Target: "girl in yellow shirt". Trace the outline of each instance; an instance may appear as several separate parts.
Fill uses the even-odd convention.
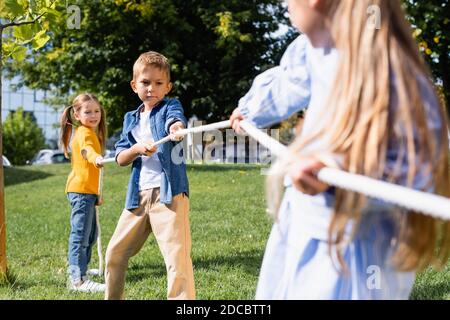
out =
[[[69,289],[74,291],[91,292],[103,292],[105,288],[103,284],[92,281],[87,278],[87,267],[90,261],[92,249],[97,237],[97,228],[95,216],[95,205],[99,205],[102,201],[99,197],[99,185],[100,169],[103,165],[103,157],[106,135],[106,126],[105,111],[95,96],[84,92],[76,97],[71,106],[65,108],[61,118],[61,144],[67,158],[69,151],[69,145],[71,145],[71,162],[72,170],[69,174],[65,190],[72,208],[71,213],[71,230],[69,240],[69,252],[68,256],[69,266]]]

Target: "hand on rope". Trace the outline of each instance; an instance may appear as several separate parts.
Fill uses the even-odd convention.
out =
[[[95,163],[96,167],[98,168],[102,168],[104,166],[103,161],[104,160],[103,157],[100,156],[96,158]]]
[[[96,204],[96,206],[99,206],[103,204],[104,202],[104,200],[102,196],[100,196],[97,201]]]
[[[372,198],[379,199],[413,211],[422,213],[439,219],[450,220],[450,199],[442,196],[424,192],[386,182],[361,175],[354,174],[337,169],[330,160],[325,157],[320,159],[321,164],[326,163],[320,170],[317,170],[317,179],[325,183],[336,187],[363,194]],[[281,157],[288,151],[287,147],[278,142],[249,123],[245,121],[240,121],[239,124],[245,131],[262,145],[266,147],[276,156]],[[308,172],[314,166],[322,166],[316,163],[312,163],[302,170]],[[314,192],[318,190],[308,190],[308,192]],[[319,190],[320,186],[316,185]]]
[[[243,134],[244,133],[241,128],[240,123],[244,118],[240,111],[236,108],[230,117],[230,123],[235,132],[239,134]]]
[[[134,152],[139,155],[143,156],[147,156],[149,157],[153,155],[157,150],[156,146],[151,143],[137,143],[132,146],[133,152]]]
[[[325,191],[329,188],[329,185],[320,181],[317,177],[317,172],[321,169],[325,167],[325,164],[318,160],[313,157],[304,157],[294,163],[291,167],[289,172],[293,185],[300,191],[306,194],[311,195],[315,195],[321,193]]]
[[[177,121],[170,126],[169,131],[170,140],[173,141],[179,141],[183,140],[183,136],[182,134],[178,134],[176,133],[183,129],[184,129],[184,125],[181,121]]]
[[[102,156],[98,156],[95,160],[95,166],[98,168],[102,168],[104,165],[103,158]],[[83,149],[81,150],[81,154],[83,158],[83,159],[88,160],[87,156],[87,152],[89,152],[85,149]]]
[[[292,176],[300,190],[303,188],[303,192],[309,194],[316,194],[327,189],[328,185],[331,185],[348,190],[361,193],[373,198],[381,199],[408,209],[427,214],[440,219],[450,220],[450,200],[444,197],[411,189],[406,187],[393,184],[363,176],[349,173],[338,169],[331,159],[314,157],[314,160],[293,169]],[[239,111],[235,110],[229,120],[198,127],[186,129],[178,129],[176,134],[183,136],[188,134],[228,128],[231,126],[238,132],[245,132],[271,151],[274,156],[281,157],[288,151],[287,147],[283,145],[244,120],[243,116]],[[148,150],[171,140],[170,135],[152,144]],[[114,162],[114,158],[103,160],[103,163]]]

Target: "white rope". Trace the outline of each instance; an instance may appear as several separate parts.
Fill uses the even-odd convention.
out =
[[[99,260],[99,269],[89,269],[87,272],[93,275],[102,276],[103,274],[103,256],[102,252],[101,233],[101,227],[100,222],[98,205],[95,205],[95,214],[97,234],[97,249]],[[98,200],[102,199],[103,184],[103,180],[104,176],[103,168],[100,168],[99,178],[98,193]],[[113,162],[115,158],[110,158],[102,160],[103,163],[108,162]],[[86,160],[86,150],[82,149],[82,155]]]
[[[362,193],[369,197],[378,199],[412,210],[419,212],[441,219],[450,220],[450,199],[440,196],[415,190],[402,186],[389,183],[364,176],[353,174],[340,170],[329,168],[322,168],[317,175],[318,179],[328,184],[351,191]],[[285,155],[288,148],[269,136],[246,121],[241,121],[240,126],[252,137],[278,157]],[[166,137],[152,144],[152,146],[156,146],[172,140],[177,140],[181,137],[191,133],[195,133],[228,128],[230,127],[230,120],[220,122],[202,126],[179,130],[174,134]],[[103,163],[114,162],[114,158],[104,159]]]
[[[219,122],[210,124],[202,126],[194,127],[187,129],[182,129],[177,131],[175,135],[186,135],[190,133],[197,133],[201,132],[208,131],[223,129],[230,128],[231,126],[230,120],[226,120]]]
[[[227,120],[225,121],[219,122],[202,126],[194,127],[187,129],[182,129],[177,131],[176,133],[168,135],[168,136],[151,144],[151,146],[157,146],[169,141],[177,141],[184,136],[188,134],[223,129],[232,127],[231,126],[230,122],[231,121]]]
[[[361,193],[373,198],[379,199],[408,209],[426,214],[438,219],[450,220],[450,199],[430,193],[423,192],[397,185],[355,174],[351,174],[340,170],[329,168],[323,168],[318,173],[318,178],[325,183],[349,190]]]
[[[99,260],[99,264],[98,269],[90,269],[89,272],[94,275],[101,276],[103,275],[103,257],[102,250],[101,233],[101,229],[99,213],[99,209],[97,205],[96,204],[95,209],[96,228],[97,230],[97,251]],[[103,173],[104,168],[100,168],[99,185],[98,194],[99,192],[99,200],[102,199],[103,183],[104,174]]]
[[[389,183],[364,176],[350,173],[340,170],[329,168],[322,168],[317,175],[318,179],[328,184],[348,190],[364,194],[370,197],[382,200],[402,207],[429,215],[436,218],[450,220],[450,199],[440,196],[415,190],[402,186]],[[251,136],[261,144],[270,150],[275,156],[280,157],[287,152],[287,147],[275,140],[246,121],[241,121],[240,126]]]
[[[171,141],[178,141],[184,136],[188,134],[223,129],[231,127],[230,120],[219,122],[202,126],[194,127],[187,129],[182,129],[173,134],[171,134],[147,146],[150,150],[154,146],[158,146],[164,143]],[[108,159],[103,159],[102,163],[110,163],[115,162],[115,158],[106,158]]]
[[[98,206],[96,206],[96,215],[97,233],[97,249],[99,261],[98,271],[98,275],[101,276],[103,275],[103,256],[102,252],[101,233],[101,228],[100,224],[99,211]]]
[[[97,248],[99,260],[99,276],[103,275],[103,256],[102,251],[101,232],[101,228],[99,214],[99,209],[97,205],[96,209],[97,229]],[[99,196],[103,203],[103,192],[104,172],[104,168],[100,168],[100,172],[99,191]]]
[[[271,151],[275,156],[280,157],[287,152],[287,147],[276,140],[272,138],[246,121],[240,121],[240,127],[246,131],[250,136],[256,140],[262,145]]]

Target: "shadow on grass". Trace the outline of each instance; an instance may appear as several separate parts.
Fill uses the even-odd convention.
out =
[[[4,169],[5,186],[9,186],[13,185],[32,181],[46,178],[53,175],[48,173],[40,171],[31,170],[23,168],[8,167]]]
[[[450,292],[450,282],[444,283],[446,282],[441,282],[436,284],[430,285],[421,285],[414,288],[410,298],[412,300],[443,300],[447,298]]]
[[[253,249],[255,250],[251,250],[237,253],[230,253],[227,255],[218,255],[206,258],[198,258],[194,259],[193,263],[196,270],[203,269],[222,271],[221,270],[222,267],[229,267],[240,268],[245,272],[249,274],[257,276],[259,272],[263,257],[264,251]]]
[[[161,259],[161,263],[142,263],[144,262],[131,264],[127,270],[126,281],[132,283],[141,281],[147,279],[153,278],[166,277],[166,267]]]
[[[223,273],[223,267],[233,267],[242,269],[244,272],[255,276],[259,275],[259,270],[262,262],[263,252],[259,250],[251,250],[249,251],[241,252],[237,254],[222,255],[205,258],[193,258],[194,273],[202,269],[222,271]],[[166,268],[161,258],[161,263],[147,262],[131,263],[127,271],[127,282],[138,282],[150,278],[167,277]]]
[[[213,172],[234,171],[257,170],[258,170],[264,167],[256,164],[187,164],[187,169],[188,173],[191,172]]]
[[[25,291],[29,290],[33,288],[42,288],[44,285],[46,289],[51,288],[65,288],[66,284],[63,280],[62,282],[57,279],[50,279],[52,280],[46,279],[45,281],[45,285],[41,279],[36,279],[32,280],[28,278],[18,277],[17,277],[14,282],[10,285],[10,289],[14,291]]]

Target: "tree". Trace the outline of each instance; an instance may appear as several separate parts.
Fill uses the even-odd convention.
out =
[[[9,59],[17,61],[23,61],[30,49],[34,51],[42,47],[49,39],[47,33],[50,27],[60,16],[59,12],[55,9],[59,1],[41,0],[28,1],[26,0],[2,0],[0,3],[0,88],[3,74],[2,74],[4,63]],[[4,197],[4,182],[3,161],[1,156],[3,152],[2,135],[2,125],[0,122],[0,280],[7,278],[6,236],[6,227]],[[0,89],[0,118],[1,120],[1,91]]]
[[[286,22],[285,9],[279,0],[235,0],[221,1],[199,0],[148,0],[142,1],[120,0],[103,0],[95,1],[81,0],[76,2],[81,11],[81,22],[78,29],[60,28],[52,34],[51,42],[31,59],[11,65],[9,70],[13,73],[18,72],[22,74],[24,84],[30,87],[54,91],[53,96],[63,98],[53,102],[67,105],[69,95],[86,91],[95,93],[107,111],[109,131],[113,132],[121,127],[124,113],[137,106],[139,102],[135,94],[131,91],[129,83],[132,77],[132,66],[139,54],[149,50],[156,50],[167,56],[172,64],[172,77],[174,88],[171,95],[180,98],[188,117],[194,114],[200,119],[215,121],[226,117],[236,106],[238,99],[247,91],[254,76],[277,61],[286,41],[273,40],[269,35],[277,30],[280,22]]]
[[[32,118],[29,113],[24,112],[23,108],[19,108],[14,112],[10,112],[3,125],[3,137],[4,153],[13,164],[20,165],[26,164],[26,161],[32,158],[34,154],[45,146],[45,139],[43,131]]]
[[[447,104],[450,103],[450,39],[448,31],[450,24],[450,4],[449,0],[426,1],[410,0],[404,1],[408,13],[408,17],[414,29],[413,33],[419,44],[420,49],[431,68],[433,75],[442,85]]]

